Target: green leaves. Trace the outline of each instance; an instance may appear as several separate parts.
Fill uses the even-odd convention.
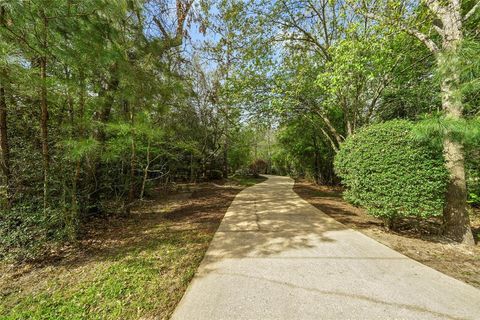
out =
[[[427,115],[414,126],[413,134],[416,139],[420,141],[430,141],[440,146],[443,143],[444,137],[448,136],[464,144],[471,146],[480,146],[480,117],[469,119],[459,118],[461,119],[454,119],[450,117],[447,117],[441,114]]]
[[[427,218],[431,216],[438,216],[442,214],[447,178],[447,173],[443,163],[441,148],[417,141],[413,136],[414,124],[404,120],[396,120],[370,126],[349,137],[342,145],[340,150],[335,159],[335,170],[349,190],[345,194],[346,199],[355,204],[365,207],[371,215],[391,220],[402,217],[418,217]]]
[[[97,152],[100,145],[98,141],[92,138],[85,139],[77,140],[72,139],[68,139],[61,142],[60,143],[61,146],[65,151],[64,155],[65,159],[73,161],[81,160],[85,157],[93,154]]]

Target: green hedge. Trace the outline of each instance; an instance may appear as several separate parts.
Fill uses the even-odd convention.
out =
[[[396,120],[369,126],[346,139],[335,159],[335,170],[347,189],[345,196],[346,200],[352,203],[366,208],[371,215],[383,218],[391,223],[397,218],[404,217],[428,217],[442,215],[444,203],[444,197],[448,175],[445,168],[441,149],[437,146],[429,145],[416,140],[412,134],[414,124],[405,120]]]

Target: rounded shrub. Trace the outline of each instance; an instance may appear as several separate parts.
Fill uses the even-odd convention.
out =
[[[395,120],[368,126],[346,139],[335,158],[335,171],[347,188],[345,199],[354,204],[366,208],[369,214],[386,220],[390,226],[397,218],[406,217],[420,217],[425,218],[442,214],[448,174],[444,166],[444,160],[439,146],[420,141],[413,136],[414,123],[404,120]]]

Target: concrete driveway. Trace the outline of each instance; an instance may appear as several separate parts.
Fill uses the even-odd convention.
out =
[[[210,320],[223,319],[480,319],[480,290],[452,278],[414,261],[360,233],[345,227],[300,198],[292,189],[293,181],[288,177],[268,176],[268,180],[244,190],[238,194],[228,210],[194,278],[172,317],[179,320],[200,319]]]

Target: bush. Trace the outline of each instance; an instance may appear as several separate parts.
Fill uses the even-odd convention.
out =
[[[249,166],[250,173],[254,176],[257,177],[262,173],[265,174],[268,166],[266,161],[262,159],[256,159],[256,160],[252,162]]]
[[[234,174],[234,176],[247,176],[251,174],[249,169],[247,168],[241,168],[237,170],[236,170]]]
[[[223,172],[219,170],[209,170],[207,173],[207,179],[210,180],[219,180],[223,178]]]
[[[386,220],[390,227],[396,218],[407,217],[419,217],[426,218],[442,214],[448,174],[445,168],[441,148],[421,142],[414,138],[412,132],[414,124],[405,120],[396,120],[369,126],[348,138],[342,145],[340,150],[335,159],[335,170],[347,188],[345,195],[346,200],[352,203],[366,208],[369,214]]]
[[[60,210],[48,209],[45,213],[43,210],[29,204],[18,204],[10,210],[0,210],[0,261],[6,260],[10,262],[36,259],[42,256],[47,252],[49,248],[54,246],[69,238],[68,229],[65,225],[64,221],[64,213]]]
[[[465,164],[466,170],[467,185],[468,195],[468,203],[476,207],[480,207],[480,147],[476,146],[475,145],[476,149],[472,150],[468,150]]]

